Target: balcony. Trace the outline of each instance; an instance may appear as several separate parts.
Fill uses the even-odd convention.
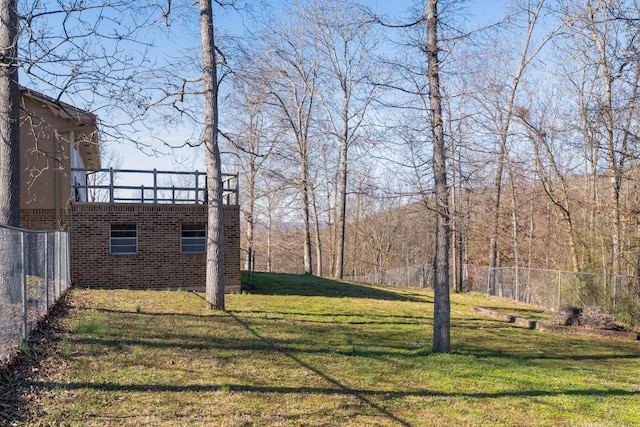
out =
[[[206,187],[206,173],[197,171],[191,172],[148,170],[104,169],[94,169],[72,168],[73,201],[81,203],[127,203],[172,204],[208,204],[208,195]],[[238,174],[223,174],[222,178],[223,190],[223,204],[230,205],[238,205]]]

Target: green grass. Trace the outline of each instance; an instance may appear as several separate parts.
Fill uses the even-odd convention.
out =
[[[479,305],[522,315],[541,313],[533,308],[475,294],[452,295],[452,354],[431,354],[433,296],[430,291],[376,287],[305,276],[260,273],[255,276],[256,291],[249,295],[227,295],[227,312],[209,311],[201,294],[181,292],[74,290],[69,332],[60,340],[66,368],[55,376],[25,384],[41,390],[39,418],[23,425],[125,426],[291,426],[460,426],[556,426],[563,425],[615,426],[640,425],[640,343],[569,336],[524,329],[474,313],[469,307]]]

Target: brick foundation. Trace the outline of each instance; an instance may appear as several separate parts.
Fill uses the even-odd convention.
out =
[[[204,290],[206,254],[181,254],[181,224],[206,224],[207,214],[207,205],[112,204],[87,203],[73,205],[71,213],[71,273],[74,284],[81,287],[142,289],[157,289],[178,288]],[[224,279],[226,292],[238,292],[240,288],[240,246],[239,205],[224,205]],[[134,255],[110,255],[110,224],[138,224],[138,253]]]

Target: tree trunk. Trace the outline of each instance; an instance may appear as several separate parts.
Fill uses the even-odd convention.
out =
[[[267,272],[272,272],[273,269],[272,264],[272,231],[273,215],[272,211],[271,202],[269,202],[268,214],[267,223],[267,253],[266,268]]]
[[[347,192],[347,181],[348,171],[347,166],[348,160],[347,131],[347,127],[345,124],[345,140],[341,142],[340,159],[340,167],[338,199],[339,204],[338,209],[338,216],[336,219],[338,230],[337,235],[338,235],[336,252],[335,277],[343,279],[344,253],[345,246],[346,214]]]
[[[308,189],[303,190],[301,206],[303,216],[304,234],[303,260],[304,274],[313,275],[312,257],[311,228],[309,198]]]
[[[20,181],[19,112],[20,92],[18,84],[17,43],[18,22],[17,5],[16,0],[0,0],[0,223],[16,227],[20,226]],[[18,267],[19,256],[14,251],[20,247],[20,233],[7,232],[0,236],[0,298],[11,303],[19,303],[22,299],[21,287],[12,278],[16,277],[15,272]],[[0,313],[0,322],[5,325],[12,321],[10,310],[2,309]]]
[[[447,186],[446,159],[443,118],[442,114],[438,56],[438,35],[437,31],[438,23],[437,0],[427,0],[427,38],[426,49],[428,60],[429,97],[430,102],[433,138],[433,168],[435,185],[436,205],[436,244],[434,268],[434,316],[433,353],[450,353],[450,311],[449,288],[449,253],[450,231],[448,206],[449,200],[449,190]]]
[[[221,310],[225,309],[224,296],[223,267],[222,247],[223,243],[223,208],[221,163],[217,137],[218,131],[218,92],[212,4],[211,0],[200,0],[200,21],[204,86],[204,131],[203,142],[205,150],[205,159],[207,171],[208,209],[206,280],[206,300],[212,309]]]
[[[533,51],[529,54],[533,33],[544,4],[544,0],[538,2],[534,9],[527,9],[527,32],[520,58],[519,66],[513,78],[509,91],[509,98],[505,107],[504,114],[504,118],[499,125],[499,129],[500,149],[496,173],[492,217],[492,227],[490,240],[489,261],[489,293],[495,295],[496,291],[495,284],[495,269],[497,266],[498,254],[499,225],[503,173],[504,163],[509,160],[509,155],[507,147],[510,126],[515,106],[515,99],[521,79],[527,66],[540,51],[550,38],[550,36],[545,37]]]
[[[362,193],[362,186],[361,184],[357,194],[355,218],[352,224],[353,231],[351,233],[353,237],[352,242],[352,276],[354,277],[362,275],[362,267],[358,273],[357,266],[362,266],[362,253],[358,256],[359,235],[360,223],[360,216]]]
[[[323,273],[323,260],[320,221],[316,196],[315,188],[311,189],[312,202],[312,206],[314,221],[314,230],[316,245],[316,274],[322,277]]]
[[[591,21],[588,22],[592,32],[591,36],[594,44],[597,48],[599,53],[599,65],[604,92],[600,111],[602,123],[604,127],[603,136],[608,158],[611,186],[612,226],[611,231],[612,253],[612,269],[611,274],[616,275],[620,274],[621,258],[621,206],[620,195],[624,157],[626,153],[616,144],[615,127],[619,125],[614,117],[614,99],[613,89],[614,82],[617,78],[615,68],[612,72],[608,50],[609,36],[609,26],[599,29],[599,21],[606,22],[612,18],[609,6],[600,2],[588,2],[587,8]]]
[[[452,187],[450,203],[450,228],[452,248],[451,254],[453,277],[453,287],[457,293],[462,292],[462,263],[461,238],[462,234],[459,228],[460,220],[460,202],[458,199],[458,194],[456,168],[456,153],[455,146],[452,150],[451,161]]]
[[[519,224],[518,226],[517,203],[517,198],[515,185],[514,176],[513,164],[510,164],[510,168],[509,181],[511,191],[510,195],[511,195],[512,208],[511,217],[512,239],[513,247],[513,264],[517,269],[520,265],[520,254],[519,247],[520,239],[518,233]]]
[[[254,220],[255,200],[255,188],[256,174],[254,169],[252,166],[248,178],[247,195],[248,199],[246,205],[245,218],[247,222],[247,228],[245,234],[247,242],[247,257],[245,265],[245,270],[252,271],[254,266],[253,262],[254,252],[255,218]],[[253,166],[255,159],[255,155],[251,153],[251,165]]]
[[[490,295],[496,295],[495,278],[495,269],[497,266],[498,242],[499,232],[499,224],[502,186],[503,167],[505,156],[505,148],[501,146],[497,167],[494,185],[494,197],[492,205],[492,217],[489,256],[489,282],[488,291]]]
[[[0,223],[17,227],[20,225],[20,180],[19,135],[19,109],[20,95],[18,83],[17,44],[18,23],[17,4],[16,0],[0,0]]]

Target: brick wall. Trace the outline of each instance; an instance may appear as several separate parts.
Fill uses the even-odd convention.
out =
[[[204,289],[206,254],[181,254],[181,224],[206,224],[207,205],[110,204],[89,203],[72,205],[71,238],[71,274],[74,285],[85,287],[143,289],[162,289],[173,288]],[[224,205],[224,279],[226,292],[238,292],[240,287],[240,246],[239,206]],[[138,253],[134,255],[110,255],[110,224],[137,224],[138,240]]]
[[[225,291],[230,292],[240,292],[241,279],[240,272],[241,267],[240,252],[240,242],[241,238],[240,221],[240,205],[223,205],[223,212],[224,217],[223,222],[224,229],[223,234],[223,254]]]
[[[23,228],[34,230],[64,230],[69,225],[70,213],[63,211],[59,212],[60,219],[56,221],[56,213],[55,209],[21,209],[20,226]]]

